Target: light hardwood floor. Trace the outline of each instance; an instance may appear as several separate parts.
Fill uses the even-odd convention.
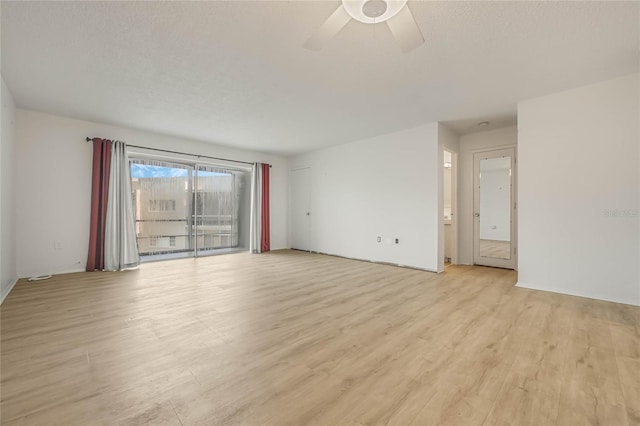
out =
[[[19,282],[1,308],[1,407],[2,425],[186,425],[207,424],[290,425],[408,424],[429,425],[640,425],[640,308],[519,288],[515,288],[516,272],[492,268],[452,266],[441,274],[292,251],[280,251],[259,255],[242,254],[145,264],[139,270],[122,273],[83,273],[57,276],[45,282]]]

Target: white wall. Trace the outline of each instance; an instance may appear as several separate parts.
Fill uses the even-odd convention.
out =
[[[17,272],[19,277],[85,270],[88,245],[91,189],[92,147],[84,141],[86,136],[123,140],[130,144],[252,162],[257,161],[272,164],[271,175],[271,249],[287,248],[287,186],[288,172],[287,159],[282,157],[234,149],[167,136],[18,109],[16,116],[17,159],[16,174],[19,190],[16,195],[17,217]],[[60,241],[64,247],[60,250],[54,250],[54,241]]]
[[[16,108],[12,95],[2,78],[0,94],[2,107],[1,119],[0,164],[0,188],[1,192],[0,203],[0,304],[11,290],[16,281],[16,261],[15,250],[16,244],[15,221],[15,193],[14,176],[15,170],[14,166],[15,150],[15,114]]]
[[[387,262],[416,267],[434,271],[438,269],[438,226],[442,213],[439,197],[439,185],[442,165],[438,141],[438,123],[433,123],[423,126],[321,150],[295,157],[290,160],[290,169],[311,167],[311,197],[311,250],[320,252],[361,259]],[[383,241],[399,238],[399,245]],[[377,243],[377,236],[382,237],[383,242]]]
[[[640,305],[640,276],[638,268],[640,228],[638,218],[639,202],[639,179],[638,74],[620,78],[522,102],[518,106],[519,138],[519,286],[632,304]]]
[[[458,212],[458,252],[459,256],[458,263],[469,265],[473,264],[473,226],[474,222],[473,189],[473,153],[511,146],[516,146],[518,138],[517,126],[503,128],[460,136],[460,152],[458,164],[458,199],[459,203]]]

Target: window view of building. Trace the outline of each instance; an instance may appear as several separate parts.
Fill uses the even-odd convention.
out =
[[[186,164],[140,159],[131,159],[130,164],[131,168],[132,190],[138,247],[141,256],[167,255],[176,254],[184,256],[210,254],[223,250],[248,250],[250,210],[250,172],[204,165]]]

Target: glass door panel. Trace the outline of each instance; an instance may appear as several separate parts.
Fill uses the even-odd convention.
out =
[[[161,257],[174,257],[193,256],[194,242],[190,232],[192,219],[191,204],[194,170],[192,166],[168,162],[137,159],[130,160],[133,202],[135,218],[138,249],[142,259],[147,259]]]
[[[226,169],[204,165],[198,165],[193,202],[193,227],[192,231],[196,244],[198,255],[209,254],[215,252],[228,251],[248,248],[248,226],[250,214],[250,193],[249,189],[250,173],[239,170]]]
[[[479,207],[480,237],[480,243],[479,248],[481,257],[489,257],[509,260],[511,256],[511,156],[496,158],[484,158],[480,160],[480,203]]]

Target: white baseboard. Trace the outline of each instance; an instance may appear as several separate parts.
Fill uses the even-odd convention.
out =
[[[517,282],[516,287],[534,290],[549,292],[574,296],[592,299],[618,303],[630,305],[635,306],[640,306],[640,299],[635,301],[626,299],[625,300],[611,297],[607,296],[596,295],[570,291],[550,286],[540,286],[528,284],[529,283]]]
[[[17,278],[13,279],[10,283],[6,288],[7,289],[2,289],[2,291],[0,294],[0,303],[1,305],[14,287],[18,280]]]
[[[51,275],[57,275],[73,273],[85,272],[87,271],[83,268],[78,268],[76,269],[70,269],[55,273]]]
[[[428,272],[439,273],[435,270],[414,266],[382,261],[368,259],[347,256],[336,254],[323,252],[313,251],[309,251],[309,253],[313,253],[318,254],[341,258],[358,261],[373,263],[390,266],[398,267]]]

